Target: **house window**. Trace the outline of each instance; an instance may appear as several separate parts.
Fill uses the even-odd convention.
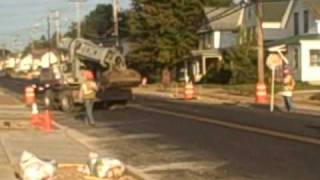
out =
[[[320,50],[310,50],[310,66],[320,66]]]
[[[294,59],[293,66],[296,70],[297,69],[299,68],[299,50],[300,49],[296,48],[294,50],[294,54],[293,57]]]
[[[294,35],[299,35],[299,13],[295,12],[297,13],[294,13]]]
[[[212,32],[208,32],[210,33],[206,33],[205,36],[205,48],[203,49],[211,49],[212,47]]]
[[[309,11],[305,10],[304,13],[304,33],[308,33],[309,29]]]

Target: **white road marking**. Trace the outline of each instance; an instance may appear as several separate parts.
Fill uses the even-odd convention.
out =
[[[146,107],[139,105],[129,105],[130,107],[144,111],[151,112],[173,116],[192,120],[217,125],[223,127],[245,131],[258,134],[285,139],[290,140],[296,141],[309,144],[320,145],[320,139],[305,136],[297,135],[289,133],[282,132],[271,130],[260,128],[250,126],[242,125],[236,123],[226,122],[220,120],[216,120],[204,117],[197,116],[186,114],[178,113],[166,110],[162,110],[148,107]]]
[[[220,167],[225,165],[228,162],[216,162],[198,161],[195,161],[191,162],[176,162],[172,163],[158,164],[150,166],[139,168],[140,169],[144,172],[153,171],[159,171],[178,170],[183,170],[196,171],[208,169],[216,169]]]
[[[163,137],[161,135],[157,134],[150,134],[144,133],[146,134],[132,134],[121,136],[112,136],[114,137],[107,136],[94,139],[96,138],[90,138],[89,141],[101,141],[105,142],[114,141],[129,140],[133,140],[138,139],[138,140],[143,139],[151,139]]]

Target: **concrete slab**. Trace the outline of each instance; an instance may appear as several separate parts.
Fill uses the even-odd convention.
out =
[[[9,132],[2,136],[2,140],[3,144],[8,152],[10,157],[10,161],[14,164],[19,163],[20,157],[23,151],[26,150],[34,154],[40,158],[50,159],[54,159],[61,163],[82,163],[87,161],[88,151],[86,148],[65,136],[63,132],[58,131],[51,133],[46,133],[33,131],[31,132]]]
[[[7,180],[16,180],[16,178],[15,178],[13,169],[11,167],[7,165],[0,165],[0,179]]]

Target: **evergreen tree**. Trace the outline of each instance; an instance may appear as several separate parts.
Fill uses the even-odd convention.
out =
[[[208,5],[213,5],[217,6],[225,4],[228,1],[222,0],[133,0],[133,10],[129,15],[128,25],[129,24],[130,35],[132,42],[131,48],[132,50],[129,55],[130,59],[139,66],[143,64],[144,67],[148,63],[155,63],[159,65],[159,68],[167,67],[171,67],[178,62],[190,56],[190,50],[197,48],[198,41],[197,31],[202,24],[204,16],[203,6]]]
[[[87,38],[102,39],[110,38],[112,35],[114,30],[113,13],[113,8],[111,4],[98,4],[95,9],[90,12],[85,18],[83,22],[81,24],[82,36]],[[119,16],[120,32],[120,36],[123,37],[127,36],[127,18],[126,12],[121,12]],[[66,35],[70,37],[75,38],[77,33],[77,29],[76,28],[77,24],[76,23],[72,23]]]

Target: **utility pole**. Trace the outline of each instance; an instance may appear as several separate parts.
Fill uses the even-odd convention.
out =
[[[60,29],[60,17],[61,15],[59,11],[55,11],[54,14],[55,27],[56,41],[56,46],[57,48],[60,42],[60,36],[61,38]]]
[[[267,101],[267,95],[266,86],[264,80],[264,42],[263,23],[263,7],[262,0],[256,0],[256,28],[257,36],[258,56],[258,60],[257,64],[258,70],[257,74],[258,76],[258,83],[256,89],[256,102],[259,103],[266,103]]]
[[[75,3],[76,8],[77,24],[77,38],[80,38],[81,36],[81,4],[85,2],[87,0],[70,0],[70,1]]]
[[[47,34],[48,42],[52,41],[50,40],[51,38],[51,14],[49,14],[47,18]]]
[[[48,33],[47,31],[48,35],[47,33],[48,37],[49,48],[48,51],[50,53],[51,52],[52,45],[51,32],[51,21],[52,17],[51,19],[52,14],[50,12],[47,18],[48,28]],[[48,62],[49,60],[49,66],[50,68],[51,56],[50,54],[49,55],[48,58],[49,56]]]
[[[116,47],[119,47],[120,46],[119,33],[119,16],[118,18],[119,12],[119,0],[113,0],[113,11],[114,27],[114,34],[116,41]]]

